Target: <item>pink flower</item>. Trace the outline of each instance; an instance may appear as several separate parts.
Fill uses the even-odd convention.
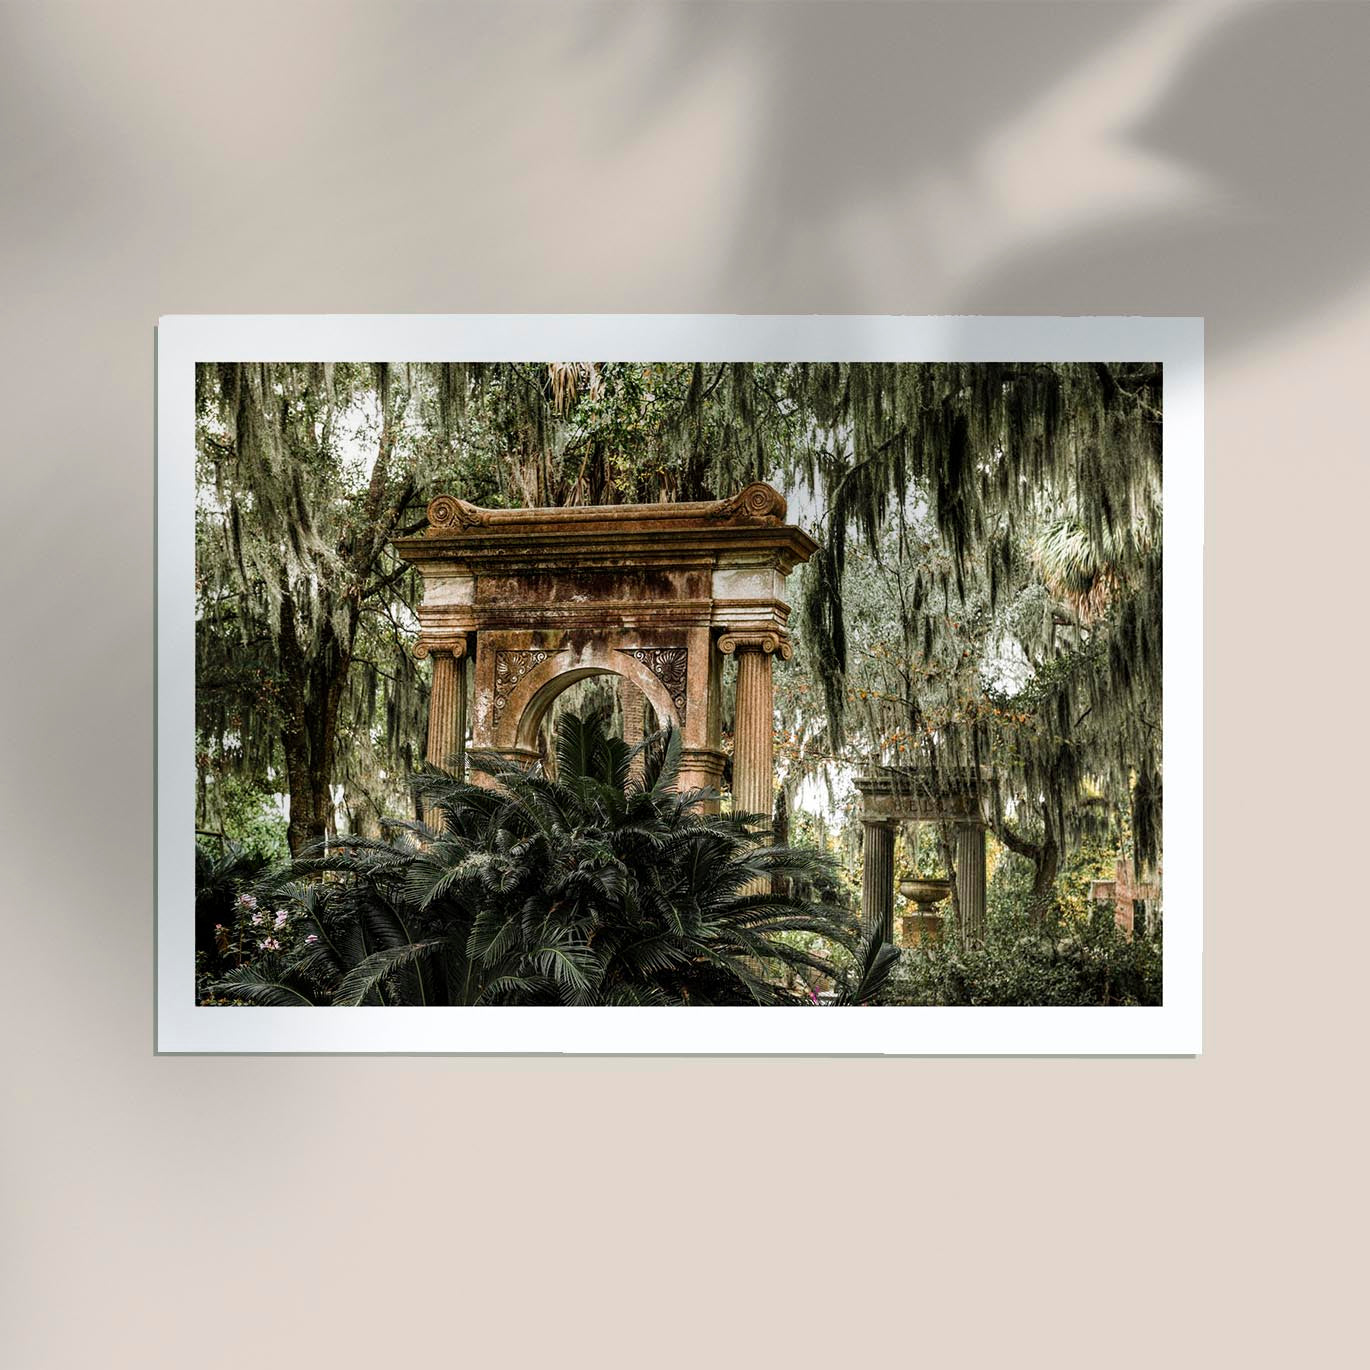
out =
[[[243,907],[249,909],[255,909],[257,906],[257,900],[251,894],[245,893],[239,896],[237,902]]]
[[[309,934],[304,939],[307,944],[317,943],[318,939],[317,935],[313,934]]]
[[[268,938],[257,943],[259,949],[276,951],[280,949],[281,944],[274,938]]]
[[[214,926],[215,933],[221,933],[225,931],[224,925],[220,923],[216,923]]]
[[[253,912],[251,919],[251,923],[254,925],[261,925],[264,921],[264,915],[259,912]]]
[[[288,913],[283,910],[277,910],[275,917],[275,928],[278,930],[284,927],[287,921]]]

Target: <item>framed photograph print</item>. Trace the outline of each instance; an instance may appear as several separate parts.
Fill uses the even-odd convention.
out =
[[[1203,334],[1194,318],[522,316],[174,316],[160,320],[157,344],[157,1050],[165,1052],[1027,1054],[1191,1054],[1201,1049]]]

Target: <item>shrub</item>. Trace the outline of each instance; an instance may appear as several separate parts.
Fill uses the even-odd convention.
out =
[[[1159,936],[1131,938],[1116,926],[1110,912],[1098,911],[1087,917],[1057,921],[1049,931],[1034,928],[1025,914],[990,916],[982,944],[965,950],[952,941],[945,946],[909,949],[901,953],[881,1002],[892,1004],[959,1006],[1053,1006],[1160,1005],[1162,989],[1161,940]]]
[[[349,839],[338,849],[295,865],[273,902],[294,911],[292,941],[224,974],[211,988],[217,998],[261,1004],[459,1004],[528,1005],[811,1004],[816,983],[836,983],[841,1002],[861,1002],[873,995],[894,961],[893,951],[879,942],[862,941],[849,911],[811,893],[835,885],[830,860],[804,848],[758,846],[759,817],[707,813],[705,792],[677,793],[680,736],[670,730],[644,744],[640,777],[630,774],[631,751],[595,720],[567,714],[558,725],[556,777],[486,757],[472,760],[498,782],[487,788],[436,776],[423,787],[442,817],[438,827],[399,822],[386,840]]]

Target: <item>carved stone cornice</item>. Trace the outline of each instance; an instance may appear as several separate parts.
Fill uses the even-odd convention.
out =
[[[982,801],[991,775],[987,769],[977,775],[952,766],[935,775],[926,768],[917,766],[901,767],[889,766],[854,778],[854,784],[861,797],[863,822],[870,823],[889,821],[941,821],[968,824],[983,823],[981,813]]]
[[[447,494],[437,496],[427,505],[428,535],[437,536],[479,527],[554,525],[563,527],[583,524],[616,525],[643,523],[680,523],[739,520],[783,523],[787,513],[787,502],[781,493],[763,482],[754,482],[736,494],[723,500],[684,503],[508,509],[484,509]]]
[[[758,651],[768,655],[777,654],[786,661],[792,657],[792,647],[787,637],[776,629],[739,629],[729,629],[718,640],[718,649],[727,656],[747,651]]]
[[[768,485],[756,482],[728,499],[695,502],[553,508],[488,509],[448,494],[437,495],[427,506],[427,527],[420,536],[397,538],[394,545],[403,559],[426,566],[449,563],[446,573],[456,566],[465,575],[545,573],[550,569],[622,571],[649,566],[711,570],[721,559],[773,569],[782,575],[809,558],[818,544],[803,530],[787,523],[785,497]]]
[[[439,494],[427,506],[427,516],[430,527],[426,530],[426,536],[436,536],[477,526],[485,522],[486,511],[453,496]]]

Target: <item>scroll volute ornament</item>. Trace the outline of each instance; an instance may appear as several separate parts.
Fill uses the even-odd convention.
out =
[[[427,518],[430,526],[426,531],[426,536],[437,536],[446,535],[479,525],[484,522],[482,511],[465,501],[450,495],[438,495],[427,505]]]
[[[737,494],[719,503],[714,512],[715,516],[721,518],[744,518],[777,522],[783,522],[787,513],[787,503],[783,496],[771,486],[762,482],[754,482]]]
[[[421,635],[416,641],[412,650],[415,657],[421,660],[433,655],[446,653],[459,660],[465,657],[467,650],[467,643],[464,636],[454,637],[446,637],[434,635]]]
[[[744,651],[760,651],[769,655],[777,654],[784,660],[789,660],[793,653],[790,641],[777,630],[738,630],[725,632],[718,640],[718,648],[724,655],[732,655]]]

